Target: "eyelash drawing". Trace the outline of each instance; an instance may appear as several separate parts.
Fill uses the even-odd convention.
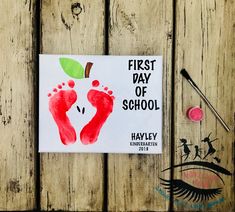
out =
[[[192,200],[193,202],[197,202],[199,201],[208,200],[213,198],[222,192],[222,188],[207,189],[203,189],[197,188],[181,180],[175,180],[175,179],[171,181],[160,178],[163,182],[164,183],[161,183],[169,192],[172,186],[173,194],[178,197],[183,197],[183,199],[187,199],[188,201]]]

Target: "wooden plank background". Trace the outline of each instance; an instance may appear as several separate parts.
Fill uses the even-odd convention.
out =
[[[77,210],[82,211],[101,211],[103,203],[103,164],[103,154],[75,154],[41,154],[40,168],[41,178],[41,210],[69,210],[73,211]],[[43,0],[41,4],[41,53],[72,54],[104,54],[104,1],[100,0],[96,1],[88,0],[79,1],[79,6],[76,1],[67,1],[55,0],[51,1]],[[77,7],[73,11],[71,8],[72,4]]]
[[[166,201],[159,201],[154,188],[160,183],[158,176],[165,165],[170,166],[170,156],[171,114],[171,72],[172,36],[172,0],[163,1],[159,0],[151,1],[134,0],[130,1],[122,0],[117,1],[110,0],[109,45],[109,54],[114,55],[163,55],[164,59],[163,76],[164,106],[164,132],[163,155],[137,155],[109,154],[108,159],[108,193],[108,206],[109,211],[152,211],[156,210],[163,211],[167,211],[169,203]]]
[[[200,0],[196,1],[190,0],[184,0],[182,1],[177,1],[176,10],[176,44],[175,53],[176,57],[175,64],[175,79],[174,83],[175,89],[175,111],[174,115],[175,125],[174,129],[176,154],[175,155],[175,164],[179,164],[183,162],[182,153],[179,148],[181,138],[187,139],[189,143],[193,144],[189,158],[189,162],[195,157],[194,150],[194,145],[198,145],[202,150],[202,158],[207,152],[208,148],[206,144],[201,141],[211,133],[211,140],[217,138],[219,139],[212,143],[214,147],[217,151],[211,156],[207,157],[207,162],[213,162],[217,164],[213,157],[218,157],[222,161],[218,164],[234,174],[234,139],[235,97],[234,93],[235,89],[235,41],[234,37],[235,27],[235,1],[223,1],[219,0],[207,1]],[[192,77],[198,85],[228,124],[231,130],[228,134],[198,95],[182,77],[179,72],[183,67],[189,70]],[[225,184],[222,195],[225,199],[223,204],[219,204],[216,208],[219,211],[233,211],[234,199],[234,177],[226,176],[224,179]],[[204,120],[199,124],[192,123],[186,119],[185,112],[189,106],[199,105],[203,108],[205,115]],[[175,171],[175,178],[182,179],[186,177],[183,172]],[[190,210],[181,205],[176,205],[176,209],[180,211]],[[203,205],[206,211],[211,210],[207,206],[206,200]],[[214,183],[213,187],[220,187],[218,183]],[[201,177],[207,174],[203,169]],[[193,177],[192,182],[197,181],[197,177]],[[204,179],[200,179],[202,185]]]
[[[162,172],[162,170],[176,164],[183,162],[180,139],[185,138],[192,144],[202,148],[202,156],[207,153],[206,145],[200,141],[211,133],[211,139],[218,138],[213,144],[216,151],[213,156],[221,160],[219,165],[229,170],[233,175],[224,177],[225,184],[221,195],[225,200],[211,209],[218,211],[234,211],[234,172],[235,70],[235,2],[231,0],[145,0],[29,0],[1,0],[0,5],[0,122],[0,210],[39,210],[48,211],[52,210],[71,211],[169,211],[183,211],[200,210],[187,205],[178,205],[178,199],[170,192],[169,198],[165,198],[156,191],[161,182],[159,178],[185,180],[182,171]],[[163,55],[163,100],[164,104],[163,115],[163,155],[85,154],[37,154],[37,115],[38,53],[64,54]],[[231,132],[227,133],[202,101],[180,74],[183,67],[189,71],[193,78],[231,128]],[[185,115],[187,108],[199,104],[205,112],[205,119],[199,124],[188,121]],[[208,202],[204,201],[201,210],[208,211]],[[211,156],[207,162],[216,162]],[[189,159],[193,159],[194,155],[192,150]]]
[[[36,175],[35,162],[36,142],[35,127],[36,123],[35,116],[35,102],[37,97],[35,95],[36,64],[35,31],[34,27],[35,9],[35,1],[26,2],[22,1],[9,0],[0,2],[0,12],[1,16],[0,23],[0,76],[0,132],[1,139],[0,158],[0,210],[30,210],[34,208],[36,204],[35,199],[35,179]]]

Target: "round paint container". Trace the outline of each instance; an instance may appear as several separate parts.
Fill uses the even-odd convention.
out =
[[[194,106],[196,107],[190,107],[187,111],[187,115],[188,119],[194,122],[200,122],[203,118],[203,113],[202,109],[198,106]]]

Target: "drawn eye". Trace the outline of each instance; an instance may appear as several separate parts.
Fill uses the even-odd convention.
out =
[[[205,189],[197,188],[181,180],[172,180],[172,181],[159,178],[164,182],[162,183],[161,183],[169,192],[172,187],[173,193],[174,195],[178,197],[183,197],[181,198],[186,199],[189,201],[191,200],[195,202],[212,199],[213,198],[222,192],[222,188]]]
[[[196,202],[207,200],[214,198],[222,192],[222,188],[221,187],[211,188],[205,188],[195,184],[193,185],[190,184],[180,179],[174,179],[168,180],[160,178],[162,182],[161,185],[163,185],[166,190],[168,190],[168,192],[172,191],[173,195],[177,197],[181,197],[186,200]],[[190,161],[192,162],[187,162],[179,164],[173,166],[163,170],[162,172],[164,172],[171,169],[181,168],[180,172],[194,171],[194,170],[198,169],[205,174],[207,172],[213,173],[216,179],[220,179],[223,184],[224,184],[224,180],[220,177],[219,173],[225,175],[232,175],[232,173],[226,169],[216,164],[203,161]],[[201,182],[205,182],[203,181],[207,179],[199,178]],[[189,167],[192,166],[194,167]]]

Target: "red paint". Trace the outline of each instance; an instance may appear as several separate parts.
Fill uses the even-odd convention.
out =
[[[51,95],[51,93],[48,93],[48,97],[52,96]]]
[[[91,120],[82,130],[80,134],[80,138],[83,144],[91,144],[97,141],[100,131],[103,125],[109,116],[113,109],[113,99],[111,96],[104,92],[96,90],[91,89],[88,93],[87,96],[88,100],[97,110],[95,115]]]
[[[71,124],[69,119],[66,114],[66,113],[76,101],[77,99],[77,95],[75,91],[73,90],[60,90],[60,91],[52,96],[49,101],[49,109],[57,125],[62,143],[66,145],[74,143],[76,140],[76,134],[75,130]]]
[[[112,95],[113,92],[111,90],[107,92],[109,93],[107,94]]]
[[[55,88],[54,87],[53,92],[57,92],[57,89]]]
[[[106,87],[103,89],[107,91],[108,89],[108,87]]]
[[[187,110],[187,116],[191,121],[198,122],[202,120],[203,118],[203,112],[201,108],[197,106],[196,107],[192,107]]]
[[[68,82],[68,86],[71,88],[73,88],[75,86],[75,82],[73,80],[69,80]]]
[[[60,85],[58,85],[58,88],[61,89],[63,87]]]
[[[99,82],[98,80],[94,80],[92,83],[93,88],[94,87],[98,87],[100,83]]]

